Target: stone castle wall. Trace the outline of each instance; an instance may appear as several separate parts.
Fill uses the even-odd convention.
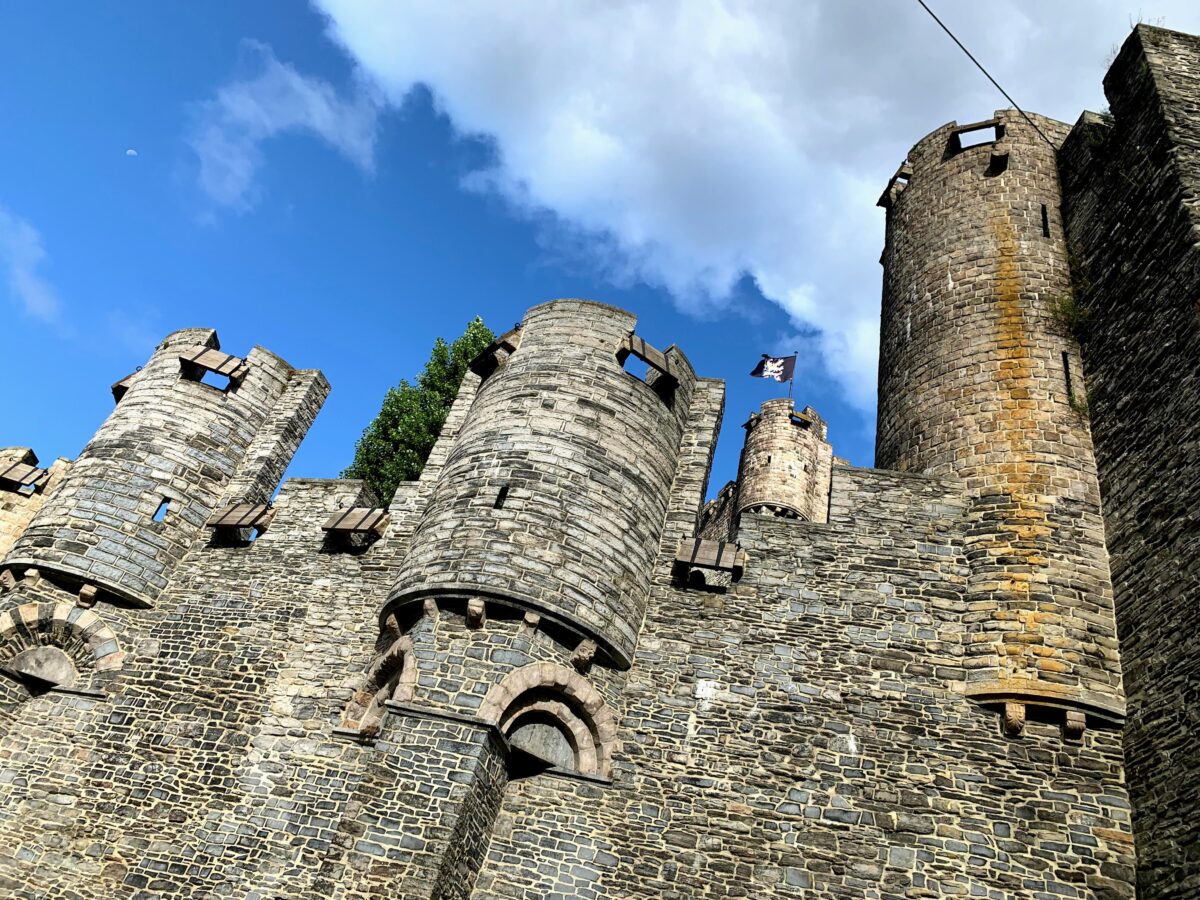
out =
[[[1078,410],[1082,382],[1076,340],[1057,323],[1053,308],[1069,288],[1069,267],[1060,218],[1055,149],[1042,137],[1058,144],[1067,127],[1044,117],[1032,117],[1042,135],[1015,110],[1001,111],[991,120],[992,141],[962,148],[972,134],[951,122],[919,141],[880,202],[887,210],[876,461],[880,467],[963,477],[971,499],[966,553],[971,566],[969,623],[964,639],[969,662],[968,689],[983,698],[1009,700],[1009,728],[1019,730],[1025,701],[1066,708],[1074,717],[1121,717],[1124,705],[1097,479],[1087,421]]]
[[[1200,661],[1194,639],[1200,624],[1200,522],[1200,476],[1195,462],[1200,436],[1200,213],[1195,203],[1200,184],[1200,38],[1140,25],[1123,47],[1104,82],[1113,117],[1083,116],[1061,153],[1066,228],[1077,266],[1075,300],[1088,314],[1082,325],[1090,410],[1100,471],[1126,689],[1130,710],[1125,747],[1139,855],[1139,897],[1170,898],[1200,895],[1200,756],[1195,749]]]
[[[746,512],[735,536],[749,556],[745,573],[725,587],[685,587],[671,570],[675,547],[696,528],[722,409],[720,383],[696,381],[661,524],[649,551],[647,616],[631,669],[579,655],[579,637],[549,618],[474,594],[440,594],[377,616],[386,595],[486,396],[469,376],[422,479],[397,491],[389,530],[369,547],[346,548],[322,534],[320,525],[337,509],[372,502],[355,482],[289,480],[279,495],[271,528],[247,546],[195,541],[153,609],[129,609],[101,601],[90,614],[110,624],[124,664],[89,674],[87,653],[78,653],[79,690],[0,698],[0,837],[15,853],[0,861],[0,885],[21,898],[69,891],[81,897],[424,897],[531,898],[870,896],[876,890],[1032,898],[1131,895],[1132,853],[1117,733],[1092,727],[1078,743],[1064,742],[1058,726],[1032,721],[1018,741],[1003,736],[992,712],[966,698],[962,636],[967,607],[966,496],[958,479],[835,468],[826,525]],[[2,599],[13,609],[68,609],[76,598],[53,581],[24,579]],[[577,724],[575,755],[552,767],[529,752],[554,746],[537,736],[551,713]],[[1069,859],[1069,878],[1045,868],[1046,855]],[[1005,784],[1005,805],[997,809],[992,785]]]
[[[956,479],[834,467],[832,515],[827,526],[748,513],[738,536],[750,556],[746,573],[725,591],[687,589],[659,575],[636,656],[623,691],[621,734],[611,786],[544,777],[514,781],[506,790],[489,852],[472,897],[490,898],[594,897],[701,898],[989,896],[999,898],[1132,897],[1132,839],[1122,777],[1119,731],[1090,728],[1081,744],[1064,744],[1058,725],[1032,720],[1019,741],[1004,737],[993,714],[965,698],[961,645],[968,569],[964,553],[964,491]]]
[[[291,479],[280,488],[270,525],[253,541],[216,540],[203,522],[219,504],[267,501],[325,396],[325,380],[255,348],[242,386],[226,395],[182,377],[178,346],[214,342],[211,331],[176,332],[131,381],[116,410],[0,563],[0,855],[0,893],[20,898],[245,898],[555,900],[986,897],[990,900],[1086,900],[1185,896],[1198,890],[1189,696],[1195,681],[1186,628],[1196,575],[1188,511],[1197,288],[1194,140],[1200,44],[1188,37],[1140,27],[1109,76],[1115,124],[1085,118],[1061,151],[1070,252],[1061,234],[1054,152],[1011,113],[997,113],[998,141],[966,150],[953,124],[923,139],[888,189],[879,456],[895,470],[857,469],[834,459],[816,413],[771,400],[753,420],[738,477],[704,505],[725,395],[721,382],[697,377],[680,351],[646,346],[630,313],[582,300],[541,304],[467,376],[420,479],[396,490],[382,535],[344,537],[323,528],[343,510],[377,503],[358,481]],[[1059,315],[1071,256],[1093,317],[1085,348],[1098,463],[1093,461],[1078,375],[1078,346]],[[1121,732],[1121,685],[1096,476],[1105,493],[1131,717]],[[165,496],[188,526],[163,536],[147,502]],[[622,368],[632,355],[650,365],[645,380]],[[1064,126],[1036,119],[1056,143]]]

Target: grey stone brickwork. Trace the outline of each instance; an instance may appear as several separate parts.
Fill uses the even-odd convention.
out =
[[[57,486],[71,466],[70,460],[58,459],[48,467],[49,479],[32,490],[22,490],[23,486],[10,482],[0,482],[0,560],[6,555],[19,536],[24,532],[35,515],[41,508],[46,498]],[[0,448],[0,472],[15,464],[38,465],[37,456],[29,448],[18,447],[14,448]]]
[[[644,345],[630,312],[571,299],[534,306],[502,352],[467,376],[420,479],[396,490],[382,535],[349,539],[322,529],[341,510],[379,504],[356,480],[289,479],[280,488],[269,526],[252,541],[218,537],[203,523],[223,503],[266,503],[329,389],[322,376],[255,348],[238,388],[226,394],[190,379],[180,352],[216,342],[211,330],[175,332],[130,380],[114,412],[73,465],[59,464],[39,507],[4,505],[0,525],[15,543],[0,563],[0,894],[17,898],[312,900],[681,900],[731,898],[1072,900],[1191,896],[1197,892],[1194,618],[1194,451],[1197,262],[1196,39],[1139,27],[1107,82],[1115,122],[1086,117],[1062,145],[1063,215],[1052,149],[1007,111],[997,142],[963,150],[953,124],[920,141],[888,189],[878,470],[834,459],[820,416],[780,398],[753,414],[737,478],[706,500],[725,386],[695,374],[681,351]],[[1076,335],[1067,325],[1068,263],[1093,315],[1085,341],[1092,430],[1088,428]],[[738,564],[698,574],[676,557],[699,538],[733,545]],[[1112,556],[1116,620],[1100,513],[1100,487]],[[163,496],[178,521],[152,522]],[[1057,145],[1066,126],[1035,118]]]
[[[655,538],[666,511],[676,457],[695,377],[685,357],[674,347],[665,351],[678,385],[668,391],[657,390],[624,370],[616,355],[637,321],[628,312],[587,301],[559,301],[533,308],[524,319],[519,350],[480,385],[472,410],[450,455],[396,581],[391,609],[415,602],[433,593],[476,591],[561,620],[597,642],[612,658],[627,665],[642,614]]]
[[[243,499],[266,501],[256,468],[274,451],[286,463],[329,389],[320,373],[297,372],[271,352],[256,347],[247,355],[247,375],[223,390],[187,377],[180,358],[199,347],[219,348],[215,331],[188,328],[169,335],[135,377],[113,411],[5,558],[4,567],[17,573],[30,565],[70,586],[90,584],[124,602],[152,606],[168,583],[171,571],[200,533],[235,475],[251,494]],[[288,444],[286,448],[258,447],[247,457],[247,450],[258,436]],[[272,471],[271,491],[283,471]],[[157,522],[155,516],[165,502],[166,516]]]
[[[1020,728],[1021,703],[1030,701],[1092,717],[1121,717],[1124,704],[1097,478],[1087,420],[1079,411],[1082,382],[1077,341],[1055,318],[1054,307],[1069,290],[1070,272],[1062,228],[1054,146],[1065,137],[1066,125],[1036,115],[1029,124],[1016,110],[1000,110],[991,122],[991,142],[961,148],[970,135],[951,122],[919,141],[880,202],[887,213],[881,336],[876,462],[880,467],[963,477],[971,499],[966,550],[971,569],[965,649],[969,662],[968,689],[981,697],[1010,699],[1009,728]]]
[[[1200,628],[1200,472],[1196,464],[1200,430],[1200,207],[1200,38],[1140,25],[1123,47],[1104,82],[1112,117],[1084,115],[1061,150],[1065,221],[1077,267],[1075,300],[1089,312],[1083,330],[1090,410],[1096,442],[1130,716],[1125,747],[1138,847],[1140,897],[1152,898],[1200,896],[1200,753],[1196,752],[1200,674],[1196,635]]]

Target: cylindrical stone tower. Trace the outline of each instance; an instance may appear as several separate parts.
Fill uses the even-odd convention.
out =
[[[752,414],[745,424],[746,435],[739,466],[734,523],[746,512],[768,512],[778,516],[817,522],[827,522],[829,492],[832,462],[832,449],[826,441],[827,425],[810,406],[796,412],[790,398],[765,401],[759,413]]]
[[[1123,702],[1112,601],[1096,471],[1086,413],[1078,346],[1060,311],[1070,305],[1068,255],[1059,213],[1060,196],[1054,148],[1015,110],[1005,110],[989,121],[968,126],[945,125],[919,141],[879,202],[887,210],[876,461],[880,467],[962,477],[972,500],[966,550],[970,566],[965,660],[968,694],[989,702],[1034,702],[1087,715],[1120,716]],[[1069,129],[1060,122],[1033,116],[1048,140],[1059,144]]]
[[[213,513],[249,448],[271,416],[279,414],[277,405],[295,371],[285,361],[256,346],[244,361],[221,353],[213,329],[186,329],[169,334],[142,369],[119,385],[118,404],[4,559],[2,566],[20,573],[29,567],[69,588],[88,583],[113,599],[141,606],[152,605],[166,585],[173,568]],[[235,376],[227,390],[200,380],[219,362]],[[328,387],[315,372],[320,384],[318,406]]]
[[[696,376],[682,353],[673,347],[661,354],[630,337],[636,321],[630,313],[591,301],[559,300],[532,308],[524,318],[517,349],[482,382],[415,532],[382,617],[432,594],[484,598],[533,611],[592,639],[614,664],[627,667],[641,622]],[[622,368],[630,348],[652,362],[645,380]]]

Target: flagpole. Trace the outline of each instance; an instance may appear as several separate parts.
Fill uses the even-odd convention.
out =
[[[789,379],[789,392],[788,396],[789,400],[793,399],[793,395],[794,377],[795,366],[793,365],[791,376]],[[794,350],[794,355],[798,356],[798,350]]]

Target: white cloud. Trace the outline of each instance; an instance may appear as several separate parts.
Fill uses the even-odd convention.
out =
[[[873,203],[910,145],[945,121],[982,119],[1006,103],[914,3],[865,0],[528,0],[515,6],[490,0],[313,0],[329,17],[331,33],[397,106],[421,83],[461,133],[493,138],[497,162],[469,179],[468,185],[497,192],[522,212],[553,222],[565,247],[586,247],[613,278],[639,278],[669,289],[683,308],[702,312],[727,303],[736,280],[749,273],[768,297],[789,313],[799,333],[817,332],[823,364],[862,410],[874,400],[882,216]],[[1084,106],[1101,106],[1100,80],[1111,45],[1123,39],[1130,22],[1121,0],[998,0],[992,4],[939,4],[944,18],[1026,107],[1073,121]],[[288,87],[238,92],[282,97],[294,112],[278,117],[260,100],[253,116],[237,113],[245,104],[222,92],[220,120],[245,126],[251,137],[230,143],[226,126],[207,152],[212,194],[235,206],[247,193],[262,136],[289,127],[310,127],[353,158],[370,159],[370,128],[351,128],[330,110],[345,109],[327,85],[317,87],[268,57],[263,81]],[[1190,2],[1144,2],[1146,16],[1164,15],[1170,27],[1200,29],[1200,15]]]
[[[270,48],[258,42],[244,42],[251,74],[220,88],[215,99],[199,104],[190,143],[199,161],[199,185],[217,207],[243,212],[253,207],[257,199],[255,178],[263,162],[263,142],[287,132],[305,132],[318,136],[364,170],[372,170],[378,107],[370,92],[359,84],[353,97],[342,97],[328,82],[300,74],[294,67],[278,60]]]
[[[50,323],[57,322],[62,304],[55,289],[39,272],[48,259],[40,233],[25,220],[0,207],[0,268],[12,298],[18,302],[26,314]]]

